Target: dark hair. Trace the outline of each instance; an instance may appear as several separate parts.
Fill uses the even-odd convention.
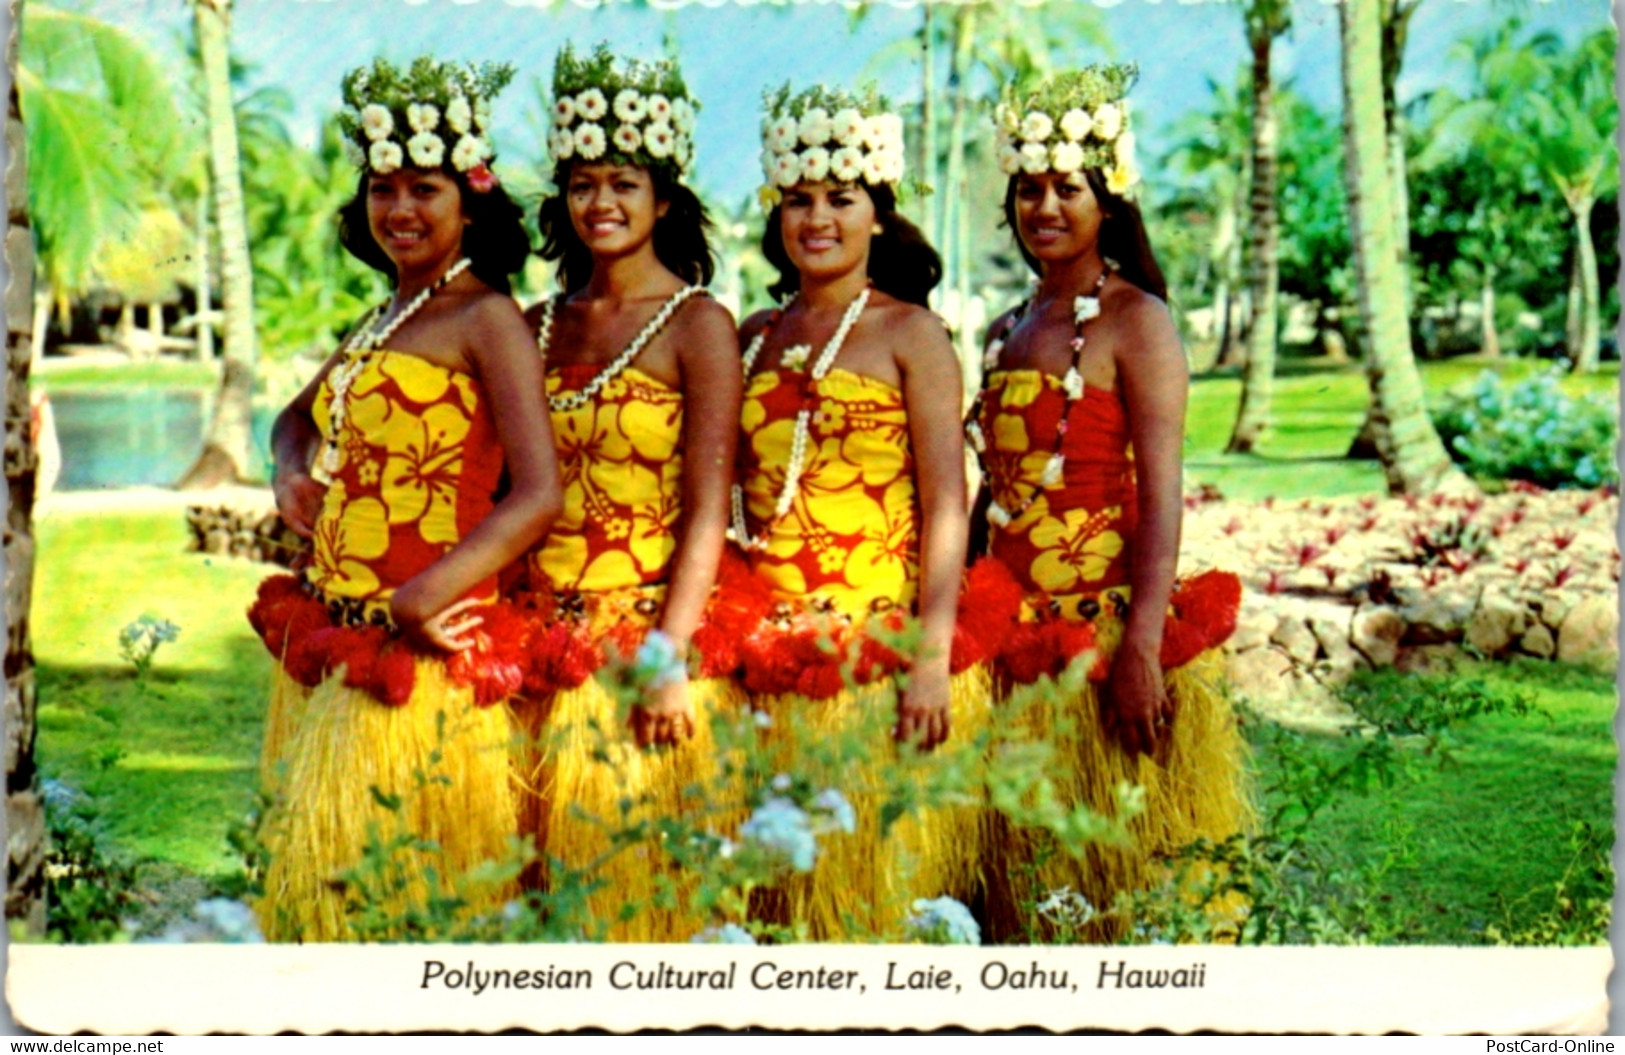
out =
[[[1167,301],[1167,283],[1149,242],[1141,212],[1134,202],[1108,191],[1104,175],[1098,169],[1086,168],[1082,172],[1103,213],[1098,242],[1101,255],[1119,263],[1119,276],[1162,300]],[[1024,260],[1035,273],[1042,275],[1041,263],[1028,250],[1019,235],[1016,213],[1016,195],[1019,176],[1012,176],[1008,182],[1004,203],[1004,219]]]
[[[471,190],[463,173],[444,167],[440,172],[454,180],[460,191],[462,208],[469,221],[464,230],[462,244],[463,254],[470,259],[472,273],[487,285],[501,293],[510,293],[510,276],[522,269],[532,249],[524,228],[522,211],[500,185],[482,193]],[[395,281],[395,265],[371,235],[367,211],[367,192],[370,173],[364,170],[359,177],[356,195],[339,210],[339,237],[341,245],[359,260]]]
[[[714,226],[699,197],[663,164],[645,169],[650,175],[656,199],[668,205],[665,214],[656,220],[653,233],[653,248],[662,265],[690,285],[707,286],[711,281],[717,265],[707,236]],[[537,211],[538,226],[543,240],[539,255],[546,260],[559,262],[558,276],[566,294],[586,286],[594,267],[591,252],[578,236],[571,219],[567,199],[568,165],[560,166],[557,178],[562,191],[543,200]]]
[[[861,183],[873,202],[882,231],[872,239],[867,271],[874,288],[905,302],[927,307],[929,294],[942,280],[941,258],[917,226],[897,211],[896,193],[889,184],[870,185]],[[765,257],[779,272],[780,277],[769,289],[770,294],[781,300],[800,289],[800,276],[784,247],[780,225],[781,207],[775,206],[768,216],[761,245]]]

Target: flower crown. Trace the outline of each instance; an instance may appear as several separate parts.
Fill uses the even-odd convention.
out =
[[[1008,89],[996,110],[999,167],[1005,174],[1054,172],[1068,174],[1087,168],[1104,170],[1108,189],[1114,194],[1130,197],[1141,176],[1134,158],[1134,135],[1129,129],[1129,105],[1126,95],[1139,74],[1135,64],[1105,64],[1057,74],[1023,95]]]
[[[764,96],[762,164],[765,180],[760,196],[764,206],[770,208],[782,198],[782,190],[802,181],[816,182],[828,179],[841,183],[891,184],[894,188],[904,176],[903,122],[871,84],[857,94],[817,84],[794,95],[788,83]]]
[[[484,193],[497,183],[487,164],[495,155],[487,133],[491,98],[509,84],[515,72],[510,64],[456,65],[420,56],[404,73],[383,58],[349,72],[342,83],[346,107],[338,117],[345,136],[345,153],[352,163],[377,175],[388,175],[406,164],[433,170],[446,163],[467,176],[470,188]]]
[[[547,147],[556,167],[574,158],[590,162],[606,161],[650,168],[669,165],[680,178],[687,170],[693,157],[693,135],[698,104],[692,97],[674,60],[652,62],[628,61],[619,68],[608,44],[600,44],[588,58],[579,58],[568,44],[559,54],[554,65],[552,126]]]

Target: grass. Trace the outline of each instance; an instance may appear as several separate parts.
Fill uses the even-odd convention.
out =
[[[1332,364],[1314,360],[1285,360],[1277,372],[1272,406],[1273,420],[1254,454],[1240,455],[1224,453],[1234,421],[1241,390],[1239,374],[1207,374],[1193,379],[1185,448],[1186,486],[1215,485],[1228,497],[1239,499],[1329,497],[1385,491],[1382,470],[1376,461],[1352,461],[1342,458],[1363,421],[1368,399],[1367,379],[1358,363]],[[1487,368],[1515,380],[1550,367],[1550,363],[1521,359],[1486,360],[1468,357],[1422,364],[1424,383],[1432,406],[1453,389],[1472,382]],[[1566,378],[1564,388],[1572,393],[1619,391],[1619,364],[1613,361],[1593,375]]]
[[[171,359],[111,365],[77,362],[70,358],[47,360],[47,365],[32,372],[31,381],[49,392],[72,390],[96,390],[135,387],[156,387],[212,391],[219,385],[219,369],[217,365]]]

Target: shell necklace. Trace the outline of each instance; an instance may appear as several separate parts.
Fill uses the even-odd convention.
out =
[[[1074,335],[1069,342],[1072,354],[1070,366],[1062,379],[1065,402],[1058,424],[1055,449],[1050,455],[1037,483],[1015,509],[1006,510],[996,499],[990,502],[986,518],[994,527],[1003,528],[1026,513],[1042,492],[1061,483],[1064,477],[1065,456],[1062,450],[1074,404],[1083,396],[1085,387],[1079,365],[1086,342],[1084,326],[1101,314],[1100,295],[1110,276],[1118,270],[1118,264],[1107,257],[1102,271],[1088,294],[1074,298]],[[984,456],[988,445],[979,421],[987,390],[984,385],[974,400],[965,427],[967,440],[976,454],[985,479],[991,479]],[[990,372],[996,368],[1006,339],[1031,307],[1030,299],[1010,318],[999,337],[990,340],[983,362],[984,372]]]
[[[773,514],[760,535],[752,538],[747,526],[743,485],[736,483],[731,488],[732,527],[735,540],[745,551],[762,551],[767,547],[774,525],[788,514],[798,493],[810,432],[812,401],[809,395],[796,417],[785,475]],[[870,297],[871,287],[866,285],[845,311],[837,327],[808,372],[808,390],[827,375],[839,354],[850,331],[863,311]],[[743,373],[748,378],[772,327],[782,316],[795,298],[792,294],[772,315],[747,348],[742,358]],[[800,369],[810,351],[802,352],[803,345],[785,351],[781,358],[789,361],[791,351],[798,352],[793,362],[783,363],[790,369]]]
[[[324,479],[319,482],[330,483],[332,474],[338,471],[340,460],[339,437],[347,417],[348,392],[371,354],[376,351],[435,294],[472,265],[471,259],[463,257],[453,263],[438,279],[422,290],[384,326],[375,328],[376,322],[387,309],[387,304],[372,308],[339,350],[340,361],[329,374],[328,383],[331,393],[329,430],[318,466]]]
[[[602,388],[622,373],[636,358],[647,344],[661,331],[681,305],[692,297],[706,292],[702,287],[692,285],[681,288],[665,301],[657,312],[616,358],[607,364],[580,391],[548,397],[549,409],[554,412],[570,412],[588,405]],[[556,306],[561,298],[549,298],[545,303],[539,323],[537,337],[538,349],[545,360],[550,342]]]

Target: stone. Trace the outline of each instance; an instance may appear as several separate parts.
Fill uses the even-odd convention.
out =
[[[1302,615],[1297,612],[1283,615],[1279,624],[1270,639],[1272,643],[1281,647],[1292,660],[1299,664],[1306,665],[1313,663],[1319,653],[1319,645],[1312,631]]]
[[[1238,614],[1236,629],[1226,644],[1226,650],[1233,653],[1248,651],[1268,644],[1280,621],[1278,614],[1267,607],[1250,605],[1245,598]]]
[[[1399,641],[1405,636],[1406,623],[1394,609],[1380,606],[1372,606],[1358,610],[1351,621],[1350,644],[1374,667],[1381,668],[1393,665],[1397,657]]]
[[[1399,614],[1408,625],[1404,638],[1405,644],[1418,645],[1448,643],[1461,640],[1468,622],[1476,606],[1477,598],[1471,590],[1460,589],[1459,583],[1435,588],[1401,609]]]
[[[1619,623],[1618,611],[1612,598],[1593,596],[1580,600],[1567,614],[1557,636],[1556,657],[1560,662],[1581,664],[1612,671],[1617,665],[1619,653],[1618,645]]]
[[[1231,691],[1258,705],[1284,698],[1288,688],[1287,677],[1293,670],[1293,662],[1283,651],[1273,647],[1262,647],[1228,656],[1227,677]]]
[[[1520,648],[1525,652],[1540,658],[1550,658],[1555,654],[1556,644],[1552,631],[1542,623],[1536,623],[1523,633],[1519,640]]]
[[[1464,637],[1467,644],[1486,657],[1496,657],[1506,651],[1526,627],[1528,620],[1527,609],[1502,593],[1486,591],[1468,622]]]
[[[1451,672],[1462,655],[1461,648],[1452,644],[1426,644],[1402,647],[1396,657],[1395,669],[1406,674],[1430,674]]]

